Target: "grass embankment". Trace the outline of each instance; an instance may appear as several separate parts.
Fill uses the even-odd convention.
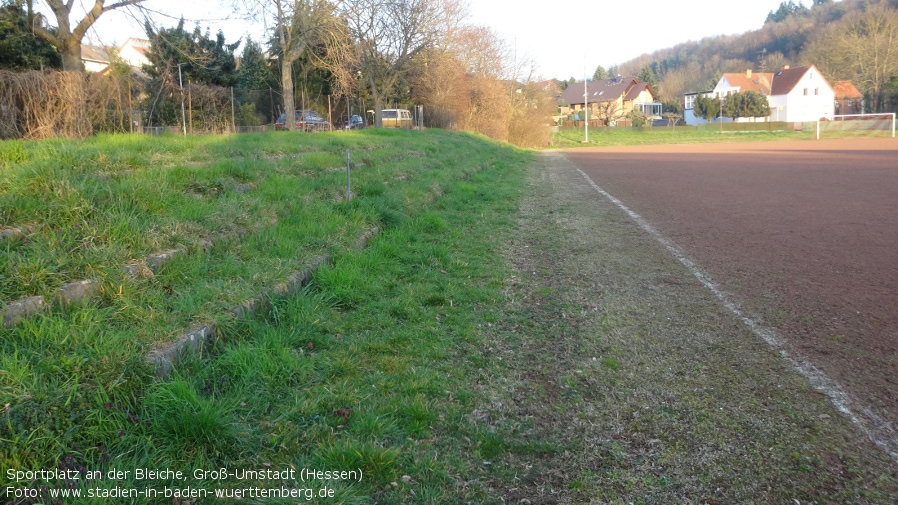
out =
[[[552,148],[559,148],[670,144],[735,142],[771,140],[809,140],[814,138],[813,128],[809,131],[777,130],[768,130],[757,124],[724,124],[724,131],[705,127],[700,128],[690,127],[646,127],[642,128],[620,127],[612,127],[590,128],[588,132],[589,141],[583,143],[585,136],[583,127],[561,127],[552,137]],[[756,129],[745,129],[749,126]]]
[[[322,503],[895,503],[896,479],[893,464],[799,376],[728,313],[681,266],[614,207],[597,196],[571,169],[544,157],[526,172],[531,155],[469,135],[432,131],[299,136],[287,134],[201,139],[95,139],[83,144],[49,144],[72,152],[107,153],[104,142],[131,142],[150,158],[195,157],[193,161],[138,167],[109,181],[150,175],[158,183],[119,198],[127,202],[146,198],[171,184],[178,202],[250,199],[276,221],[265,237],[275,245],[283,227],[287,243],[240,255],[244,243],[261,233],[244,225],[207,253],[195,248],[134,288],[112,265],[85,273],[108,272],[100,304],[58,312],[3,332],[0,429],[0,469],[80,468],[103,471],[103,479],[94,482],[57,480],[47,485],[154,490],[160,497],[119,499],[123,502],[175,503],[164,488],[205,490],[247,488],[333,490]],[[247,270],[219,282],[224,288],[266,278],[271,257],[290,267],[324,250],[336,252],[334,264],[319,271],[301,295],[279,300],[257,318],[237,322],[222,320],[220,338],[201,354],[184,360],[166,380],[156,380],[142,358],[150,345],[193,321],[190,311],[157,304],[145,291],[166,302],[212,277],[222,262]],[[220,157],[227,166],[245,159],[253,191],[194,196],[191,185],[236,184],[227,168],[209,178]],[[356,201],[341,202],[342,171],[329,171],[346,147],[356,152]],[[306,207],[319,208],[321,225],[340,231],[332,243],[300,230],[294,215]],[[298,477],[301,469],[363,472],[360,481]],[[376,224],[385,228],[363,251],[349,249],[356,233]],[[195,475],[194,470],[281,471],[276,477]],[[184,478],[135,479],[137,468],[185,472]],[[82,171],[102,170],[84,166],[57,184],[81,192]],[[189,221],[191,230],[214,226],[217,211]],[[125,292],[141,299],[139,317],[122,308]],[[173,238],[116,257],[114,263],[175,242]],[[295,503],[306,498],[263,499],[258,490],[250,503]],[[177,262],[208,258],[208,266],[186,269]],[[36,210],[29,221],[38,237],[45,227]],[[243,299],[197,303],[218,309]],[[155,207],[163,217],[182,211],[161,204]],[[10,256],[36,239],[4,247]],[[186,171],[194,175],[176,184],[166,181]],[[24,144],[24,153],[39,152],[44,144]],[[106,478],[112,468],[131,473],[116,479]]]
[[[502,263],[490,251],[490,233],[498,223],[483,216],[512,216],[527,154],[477,137],[449,132],[370,131],[321,135],[268,134],[227,137],[99,137],[83,142],[4,143],[2,223],[27,229],[25,236],[4,240],[2,254],[2,301],[39,294],[49,296],[63,283],[86,278],[100,280],[100,300],[28,319],[0,332],[0,469],[4,471],[46,469],[131,470],[122,480],[24,479],[16,487],[128,488],[205,486],[232,487],[303,487],[297,480],[193,479],[193,470],[225,468],[363,470],[362,483],[327,482],[343,501],[354,502],[378,492],[398,495],[408,490],[384,488],[407,473],[431,486],[449,482],[451,462],[430,461],[437,431],[463,429],[459,419],[469,398],[461,371],[446,360],[455,341],[470,338],[489,315],[500,291]],[[223,313],[323,253],[334,254],[335,265],[317,273],[314,285],[299,296],[277,302],[257,320],[233,322]],[[170,378],[158,382],[144,359],[148,350],[209,319],[219,320],[220,335],[215,347],[180,364]],[[185,251],[155,273],[133,279],[122,268],[128,262],[171,247]],[[189,479],[136,480],[135,468],[183,471]],[[345,202],[344,150],[352,152],[354,200]],[[358,236],[376,225],[384,230],[366,251],[350,250]]]

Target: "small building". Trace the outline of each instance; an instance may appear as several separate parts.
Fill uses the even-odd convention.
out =
[[[803,122],[816,121],[822,118],[832,119],[834,114],[835,94],[833,89],[814,65],[791,68],[787,66],[779,71],[774,73],[769,100],[771,111],[770,121]]]
[[[863,95],[855,86],[851,81],[845,80],[834,82],[833,89],[835,94],[834,101],[834,114],[839,115],[864,114]]]
[[[708,123],[710,122],[701,117],[697,117],[694,112],[695,102],[699,96],[708,97],[713,96],[713,91],[709,90],[709,91],[686,93],[684,96],[684,109],[683,120],[686,124],[694,126]]]

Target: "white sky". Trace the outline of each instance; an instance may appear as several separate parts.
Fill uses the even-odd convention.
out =
[[[565,79],[571,77],[582,78],[585,72],[591,76],[597,65],[607,68],[645,54],[691,40],[696,41],[709,36],[739,34],[761,27],[769,12],[778,8],[782,0],[639,0],[635,1],[573,0],[553,2],[546,0],[469,0],[470,24],[489,26],[515,48],[519,57],[533,60],[539,77]],[[221,6],[227,2],[215,0],[146,0],[145,6],[170,15],[172,19],[158,19],[161,26],[173,26],[182,13],[187,20],[187,29],[193,28],[195,20],[200,20],[202,28],[211,27],[213,35],[221,27],[229,43],[249,33],[255,40],[263,40],[263,27],[238,20],[225,21],[230,12]],[[105,13],[98,21],[91,42],[105,44],[120,43],[130,36],[145,37],[142,24],[120,13]],[[812,0],[803,0],[805,5],[810,6]]]

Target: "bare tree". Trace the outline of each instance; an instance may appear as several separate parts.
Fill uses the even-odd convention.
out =
[[[348,88],[352,82],[351,62],[353,54],[346,24],[339,15],[340,1],[320,0],[270,0],[274,5],[277,22],[276,31],[281,50],[281,78],[283,90],[285,112],[287,116],[286,128],[294,129],[293,112],[296,108],[293,75],[293,64],[302,58],[310,62],[311,66],[327,70],[333,75],[338,92]]]
[[[872,5],[864,11],[856,11],[847,16],[843,22],[819,33],[810,41],[804,54],[804,59],[810,62],[814,62],[823,73],[836,79],[850,79],[861,89],[867,92],[873,102],[874,110],[882,110],[885,105],[886,97],[885,91],[892,76],[898,74],[898,12],[883,3]]]
[[[427,49],[436,45],[451,18],[448,14],[456,3],[445,0],[345,0],[343,10],[356,45],[362,77],[371,93],[375,108],[375,126],[382,126],[381,112],[388,97],[399,81],[407,76],[416,58]]]
[[[119,0],[107,5],[105,0],[94,0],[93,5],[87,8],[81,20],[73,24],[71,17],[76,4],[75,0],[43,0],[53,13],[57,21],[57,29],[55,33],[39,24],[33,24],[34,33],[54,45],[62,57],[63,70],[84,72],[84,67],[81,57],[81,42],[86,33],[102,14],[112,10],[135,6],[145,0]],[[27,6],[29,20],[34,19],[34,0],[27,0]]]

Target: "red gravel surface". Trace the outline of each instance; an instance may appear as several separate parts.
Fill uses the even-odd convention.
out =
[[[898,425],[898,139],[852,139],[848,140],[598,148],[565,152],[594,182],[643,217],[669,239],[675,242],[737,302],[781,333],[792,351],[807,358],[864,404],[893,423]]]

